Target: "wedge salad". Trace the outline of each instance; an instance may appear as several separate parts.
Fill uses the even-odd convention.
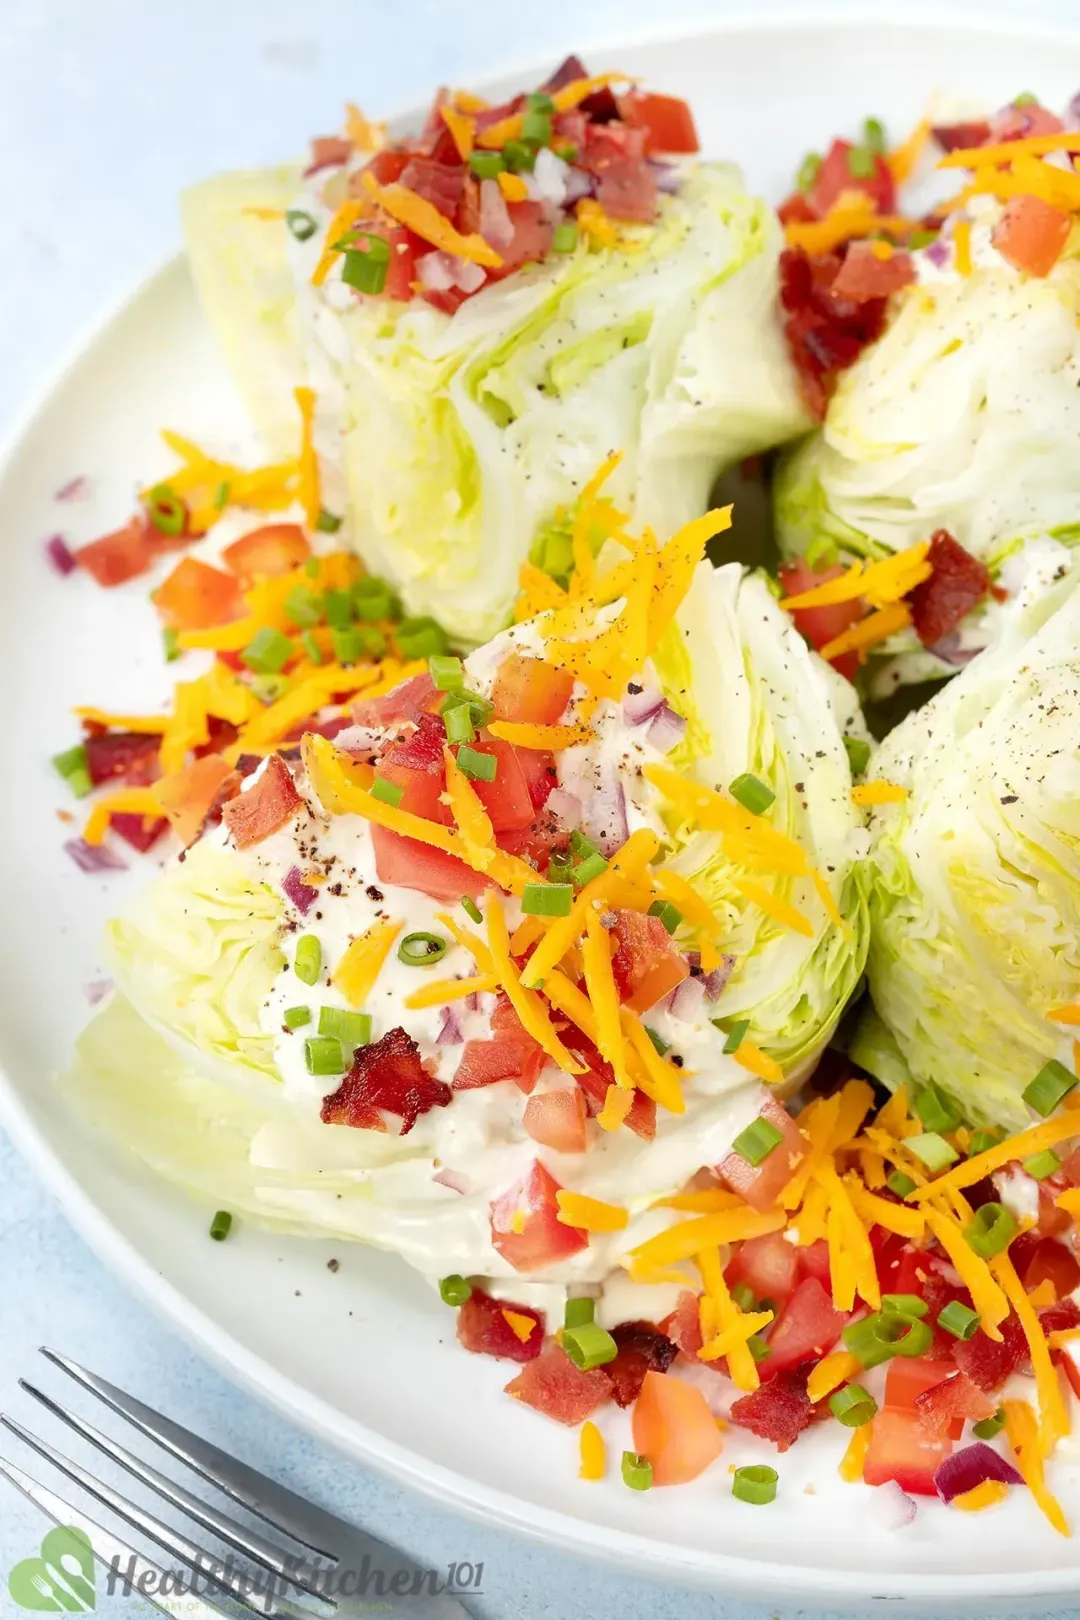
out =
[[[172,467],[112,534],[47,547],[69,590],[148,585],[177,684],[166,713],[77,708],[83,734],[53,761],[86,814],[65,847],[84,871],[106,873],[152,851],[163,857],[112,916],[102,945],[109,983],[62,1085],[81,1117],[213,1210],[212,1238],[246,1221],[393,1250],[453,1309],[462,1348],[516,1364],[507,1393],[578,1434],[580,1476],[640,1490],[704,1479],[757,1506],[784,1490],[782,1467],[712,1468],[733,1425],[783,1454],[814,1424],[834,1426],[843,1480],[889,1489],[899,1531],[925,1498],[981,1512],[1022,1491],[1063,1535],[1071,1519],[1055,1475],[1080,1395],[1080,909],[1077,874],[1078,494],[1074,461],[1080,133],[1026,95],[984,120],[930,116],[894,148],[877,122],[801,165],[798,190],[775,212],[728,163],[703,159],[686,104],[570,58],[538,88],[499,104],[441,89],[422,128],[391,139],[356,110],[301,163],[208,181],[184,198],[185,235],[198,291],[265,443],[261,465],[166,430]],[[732,508],[712,498],[717,474],[768,451],[780,554],[773,572],[724,559]],[[888,733],[872,700],[930,676],[949,683]]]

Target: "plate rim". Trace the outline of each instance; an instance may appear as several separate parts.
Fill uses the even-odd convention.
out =
[[[1003,1602],[1080,1596],[1080,1568],[982,1575],[905,1572],[868,1578],[867,1573],[808,1565],[775,1565],[718,1550],[692,1553],[653,1539],[534,1504],[437,1463],[349,1417],[248,1349],[167,1281],[97,1203],[39,1124],[5,1065],[0,1064],[0,1126],[97,1259],[223,1376],[338,1453],[464,1517],[548,1549],[565,1551],[624,1574],[630,1569],[656,1580],[762,1602],[762,1578],[768,1582],[765,1601],[820,1599],[850,1607],[870,1603],[906,1607],[930,1601],[999,1610]],[[624,33],[598,32],[579,43],[585,53],[709,39],[749,32],[865,30],[888,34],[899,29],[965,30],[991,37],[1080,47],[1080,24],[1014,22],[1003,17],[987,21],[970,8],[890,13],[868,19],[832,6],[812,16],[791,4],[762,18],[743,6],[723,18],[659,30],[648,25]],[[13,473],[21,450],[63,388],[127,312],[175,276],[188,274],[186,256],[175,248],[150,258],[142,272],[128,279],[48,362],[0,437],[0,483]],[[484,79],[486,85],[536,74],[535,55],[512,60]],[[390,123],[414,117],[424,109],[415,104],[387,115]]]

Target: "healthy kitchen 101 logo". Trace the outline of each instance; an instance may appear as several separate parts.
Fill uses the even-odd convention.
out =
[[[8,1577],[8,1592],[17,1606],[27,1611],[61,1612],[87,1612],[95,1609],[94,1558],[88,1538],[76,1528],[63,1527],[50,1530],[42,1540],[39,1556],[25,1559],[13,1568]]]

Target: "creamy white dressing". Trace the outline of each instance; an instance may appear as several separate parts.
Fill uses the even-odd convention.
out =
[[[1039,1219],[1039,1184],[1035,1179],[1018,1168],[1010,1168],[994,1174],[992,1179],[1001,1204],[1022,1224],[1037,1224]]]

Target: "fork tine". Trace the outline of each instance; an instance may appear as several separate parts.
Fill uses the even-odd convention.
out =
[[[336,1563],[339,1554],[328,1544],[327,1527],[339,1522],[318,1508],[112,1385],[68,1358],[43,1345],[42,1354],[135,1427],[237,1502],[325,1559]]]
[[[26,1380],[19,1379],[20,1387],[92,1445],[123,1467],[137,1479],[205,1528],[262,1566],[287,1579],[291,1584],[316,1596],[321,1595],[315,1585],[291,1568],[298,1560],[283,1549],[205,1503],[82,1419],[62,1406]]]
[[[144,1558],[106,1529],[0,1456],[0,1474],[58,1525],[79,1530],[86,1536],[96,1559],[105,1569],[125,1570],[125,1579],[160,1610],[182,1620],[231,1620],[225,1611],[191,1594],[172,1594],[159,1590],[166,1573],[159,1566]],[[154,1586],[155,1596],[141,1589],[139,1582],[145,1587]],[[152,1583],[145,1578],[152,1574],[154,1578]]]
[[[140,1530],[205,1579],[211,1581],[250,1611],[271,1620],[313,1620],[313,1612],[266,1594],[250,1590],[253,1584],[243,1573],[229,1568],[98,1479],[5,1413],[0,1412],[0,1423],[84,1489],[134,1527]]]

